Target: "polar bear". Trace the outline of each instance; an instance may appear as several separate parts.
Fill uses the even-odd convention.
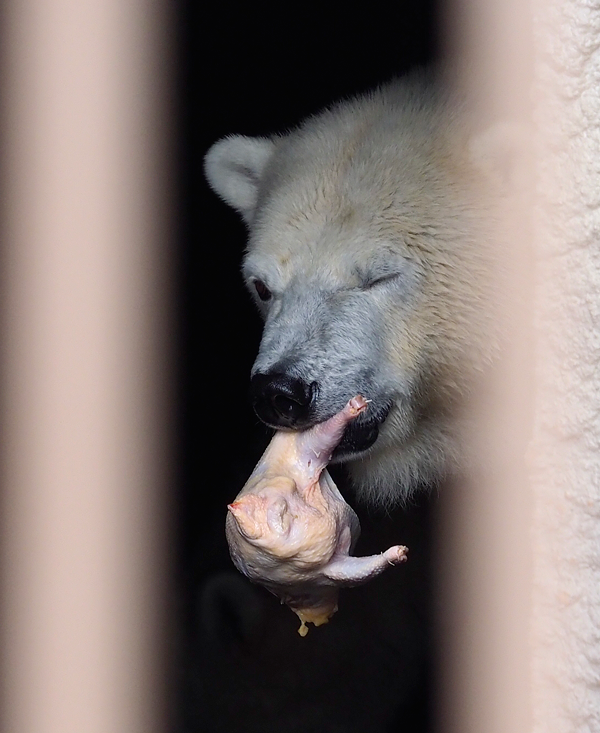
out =
[[[346,462],[358,495],[379,505],[405,499],[420,485],[433,483],[452,470],[460,453],[456,423],[475,380],[489,362],[493,351],[488,303],[490,260],[482,214],[486,184],[485,168],[474,158],[475,138],[464,109],[429,76],[418,72],[383,86],[374,92],[332,106],[284,135],[255,138],[233,135],[214,144],[205,157],[205,171],[209,184],[218,195],[241,214],[250,232],[242,272],[264,320],[264,332],[251,377],[251,395],[256,415],[273,428],[304,429],[332,417],[357,393],[370,400],[370,410],[349,425],[333,459]]]

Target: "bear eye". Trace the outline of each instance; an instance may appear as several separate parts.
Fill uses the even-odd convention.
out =
[[[368,280],[365,287],[368,289],[391,281],[398,277],[399,273],[394,273],[384,275]]]
[[[253,283],[258,296],[261,301],[267,301],[271,299],[272,295],[271,291],[268,288],[263,281],[259,280],[255,280]]]

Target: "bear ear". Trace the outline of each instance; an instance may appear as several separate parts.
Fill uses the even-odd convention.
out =
[[[482,132],[478,133],[471,138],[468,148],[470,161],[477,168],[502,190],[506,193],[519,187],[526,173],[530,152],[531,145],[526,126],[508,121],[498,121]]]
[[[204,159],[204,168],[206,177],[212,189],[227,203],[239,212],[248,225],[252,220],[257,201],[259,184],[264,170],[274,151],[275,143],[271,140],[264,138],[253,138],[239,135],[228,137],[214,144],[209,150]]]

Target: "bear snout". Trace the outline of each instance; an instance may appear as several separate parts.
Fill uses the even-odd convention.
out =
[[[282,372],[256,373],[251,379],[250,394],[251,403],[258,417],[267,424],[276,428],[301,428],[306,426],[310,423],[318,386],[316,382],[308,383],[302,379]]]

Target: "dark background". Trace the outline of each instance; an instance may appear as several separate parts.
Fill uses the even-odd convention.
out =
[[[181,2],[178,8],[178,283],[179,391],[176,508],[173,707],[173,728],[177,733],[207,731],[350,733],[421,732],[429,730],[430,680],[428,601],[428,493],[406,508],[384,513],[357,504],[344,485],[343,470],[334,476],[360,516],[363,532],[357,554],[372,554],[399,542],[410,546],[411,562],[363,587],[342,592],[340,611],[327,626],[312,630],[304,640],[297,635],[298,618],[265,591],[250,585],[232,568],[224,535],[225,506],[243,486],[270,435],[253,414],[247,398],[249,373],[259,343],[261,324],[239,275],[246,234],[242,220],[210,191],[202,175],[202,158],[212,143],[228,134],[264,135],[285,131],[332,102],[373,87],[437,56],[434,0],[408,0],[395,6],[364,4],[359,13],[340,3],[338,18],[287,4],[267,13],[222,3],[207,10],[198,3]]]

